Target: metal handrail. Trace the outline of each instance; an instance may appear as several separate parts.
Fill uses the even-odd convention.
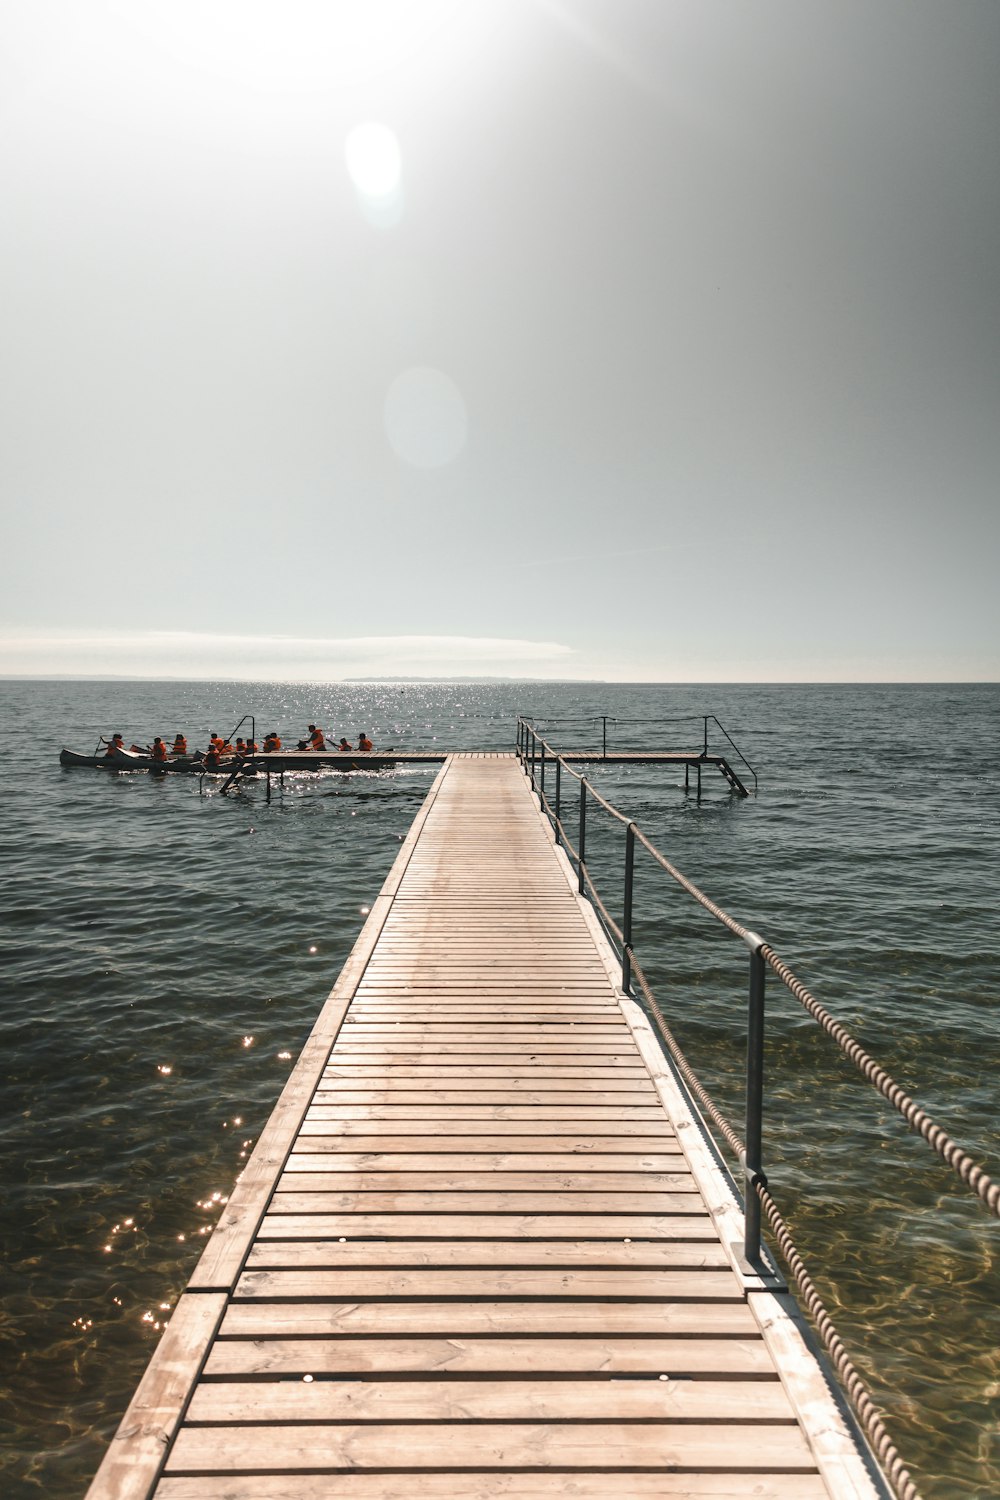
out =
[[[703,716],[705,720],[704,748],[707,755],[708,737],[707,726],[709,719],[717,726],[753,778],[755,794],[758,788],[758,780],[756,771],[735,742],[725,727],[715,715]]]
[[[702,756],[708,756],[708,724],[713,723],[725,738],[752,778],[754,793],[758,792],[758,773],[726,728],[715,714],[643,717],[620,717],[612,715],[566,715],[543,721],[548,725],[599,724],[601,728],[602,756],[606,757],[608,752],[608,725],[631,725],[658,726],[668,724],[694,724],[701,722]],[[537,733],[537,721],[518,714],[518,725],[528,725]]]

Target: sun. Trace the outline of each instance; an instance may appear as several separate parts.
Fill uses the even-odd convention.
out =
[[[345,143],[345,156],[349,175],[359,193],[368,199],[387,199],[397,192],[401,178],[401,155],[398,141],[393,131],[386,125],[375,122],[366,122],[356,126],[348,133]]]

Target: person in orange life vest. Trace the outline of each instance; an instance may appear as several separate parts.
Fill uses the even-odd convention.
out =
[[[322,730],[311,723],[308,727],[309,735],[309,739],[308,744],[310,749],[316,751],[323,751],[326,747],[326,743]]]
[[[161,737],[157,736],[154,741],[151,752],[153,760],[159,762],[165,762],[168,754],[167,747]]]
[[[215,750],[217,754],[221,754],[224,743],[216,731],[212,731],[210,737],[209,745],[211,749]]]
[[[280,751],[282,747],[281,741],[276,732],[271,732],[265,737],[264,748],[264,753],[274,753]]]
[[[341,737],[339,742],[338,749],[343,752],[351,751],[353,747],[350,742],[347,741],[346,737]]]
[[[367,736],[365,732],[359,732],[358,739],[358,749],[362,752],[367,753],[373,751],[373,743]]]
[[[246,754],[246,745],[244,739],[241,737],[237,739],[235,749],[236,754],[242,756]]]
[[[118,752],[124,750],[123,736],[117,732],[108,743],[105,753],[106,758],[112,757]]]
[[[213,742],[205,753],[202,759],[204,768],[210,770],[218,769],[220,764],[220,754]]]
[[[185,736],[178,731],[175,735],[171,749],[171,753],[175,755],[187,755],[187,741]]]
[[[255,740],[249,739],[245,743],[245,753],[248,755],[255,755],[258,751],[258,746]]]

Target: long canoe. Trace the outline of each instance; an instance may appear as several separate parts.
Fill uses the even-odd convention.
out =
[[[126,770],[187,771],[200,769],[200,763],[189,757],[171,757],[165,761],[154,761],[150,755],[126,750],[117,751],[110,755],[86,755],[65,748],[60,751],[60,765],[65,766],[86,766],[118,771]]]

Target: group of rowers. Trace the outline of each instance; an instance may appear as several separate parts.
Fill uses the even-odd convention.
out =
[[[212,731],[208,748],[203,752],[195,752],[191,759],[200,762],[207,769],[218,768],[224,759],[241,759],[261,753],[270,754],[282,751],[282,741],[277,732],[270,732],[265,737],[261,748],[254,739],[237,738],[233,743]],[[166,762],[173,758],[188,756],[188,740],[182,733],[177,732],[170,746],[158,735],[151,746],[130,745],[129,750],[133,753],[148,755],[155,762]],[[354,753],[356,747],[342,735],[338,743],[329,742],[321,729],[310,723],[307,738],[297,741],[295,749],[299,751]],[[126,749],[122,735],[117,733],[106,743],[105,758],[111,758]],[[356,751],[369,754],[374,748],[373,743],[364,731],[358,731]]]

